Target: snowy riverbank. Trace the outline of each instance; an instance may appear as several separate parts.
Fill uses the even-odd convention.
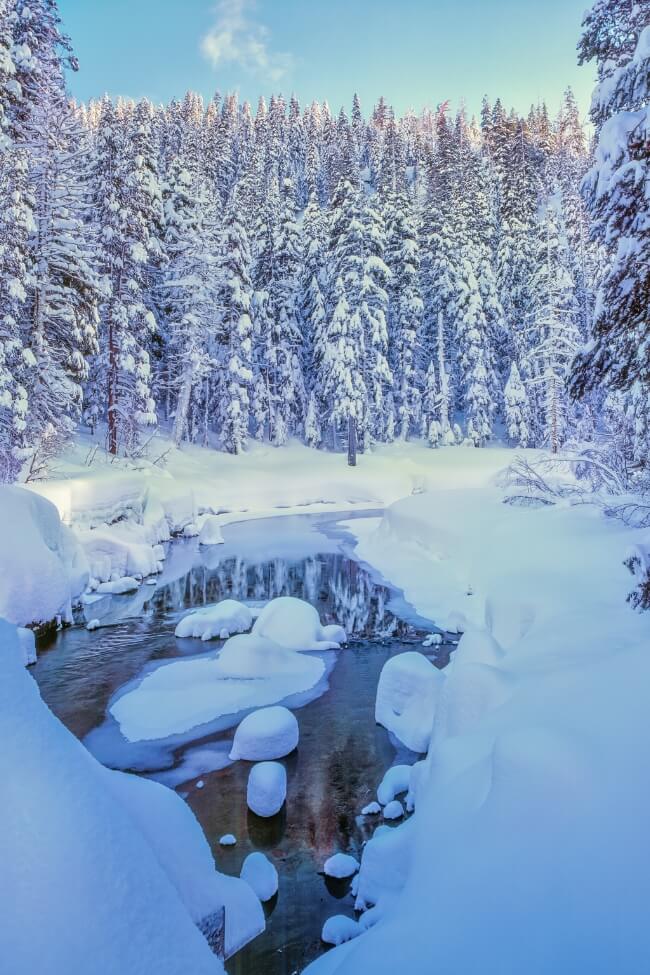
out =
[[[56,477],[28,485],[28,492],[53,503],[62,524],[56,525],[56,514],[50,506],[29,501],[24,488],[9,489],[0,508],[0,531],[9,542],[0,555],[0,615],[19,625],[49,621],[58,616],[69,620],[71,604],[87,589],[109,588],[121,579],[134,580],[136,587],[146,576],[160,571],[165,554],[162,544],[172,536],[198,535],[209,519],[210,541],[219,541],[218,527],[245,519],[309,512],[380,508],[421,490],[488,485],[512,458],[512,451],[501,449],[446,448],[434,451],[419,443],[396,443],[360,456],[357,468],[348,468],[342,455],[313,450],[298,444],[279,449],[252,444],[249,452],[238,457],[189,445],[177,450],[165,439],[156,440],[151,456],[165,456],[164,468],[143,460],[137,469],[114,464],[83,437],[59,462]],[[43,580],[35,587],[31,567],[40,563]]]
[[[642,973],[650,963],[650,941],[646,920],[650,867],[647,828],[650,806],[648,617],[633,612],[625,600],[631,580],[621,562],[638,534],[586,507],[515,508],[501,504],[501,492],[484,487],[422,494],[391,505],[378,525],[364,527],[356,553],[390,578],[423,615],[466,631],[439,685],[430,750],[417,783],[414,818],[366,845],[359,875],[358,906],[374,905],[354,932],[360,936],[322,957],[309,968],[310,975],[352,975],[361,971],[391,974],[397,965],[415,975],[437,970],[453,975],[482,971],[492,973]]]

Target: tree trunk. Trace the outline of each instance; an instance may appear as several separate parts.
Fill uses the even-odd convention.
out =
[[[352,467],[356,466],[357,460],[357,432],[356,419],[349,415],[348,422],[348,465]]]

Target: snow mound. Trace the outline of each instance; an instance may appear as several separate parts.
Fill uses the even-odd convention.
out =
[[[404,816],[404,809],[400,801],[395,799],[391,801],[384,807],[383,812],[384,819],[389,820],[395,820]]]
[[[262,903],[271,899],[278,891],[278,873],[276,868],[263,853],[257,851],[248,855],[244,861],[240,874],[241,879],[249,885]]]
[[[211,515],[206,518],[201,527],[199,534],[199,541],[200,545],[207,546],[219,545],[224,543],[223,537],[220,524],[216,516]]]
[[[230,755],[231,760],[242,759],[257,761],[281,758],[289,754],[297,747],[299,739],[298,723],[292,712],[281,706],[259,709],[245,717],[236,730]]]
[[[248,780],[247,789],[247,804],[250,809],[259,816],[268,818],[279,812],[285,802],[287,782],[285,769],[283,765],[277,762],[265,761],[254,765],[251,769]]]
[[[229,833],[221,836],[219,840],[220,845],[225,847],[232,846],[236,845],[237,841],[234,835]]]
[[[321,935],[321,939],[325,944],[338,945],[353,939],[363,932],[363,929],[358,922],[344,915],[336,915],[327,919],[324,924]]]
[[[0,536],[2,543],[0,550],[0,616],[21,627],[31,623],[47,622],[59,615],[70,622],[72,604],[85,589],[88,579],[88,565],[71,531],[61,523],[56,507],[49,501],[30,490],[14,486],[0,486]]]
[[[301,651],[337,649],[346,641],[345,631],[337,625],[321,626],[317,610],[308,603],[295,597],[283,596],[272,600],[266,605],[258,617],[253,628],[253,633],[274,641],[282,646]]]
[[[191,612],[178,622],[174,635],[179,638],[199,638],[204,641],[218,638],[225,639],[234,634],[241,633],[249,629],[252,625],[253,618],[250,609],[243,604],[233,599],[226,599],[216,604]]]
[[[359,869],[359,862],[352,855],[341,853],[336,853],[325,861],[324,868],[324,872],[326,876],[332,877],[338,879],[344,879],[353,876]]]
[[[375,801],[373,801],[361,809],[361,814],[365,816],[368,815],[378,815],[381,811],[381,807],[379,803]]]
[[[6,800],[0,808],[0,860],[3,864],[2,887],[12,895],[4,898],[0,921],[0,941],[6,969],[16,973],[43,971],[55,972],[136,973],[155,971],[165,975],[191,970],[194,975],[215,975],[223,970],[200,931],[226,907],[226,953],[234,952],[264,928],[263,912],[251,890],[240,881],[217,874],[206,838],[188,806],[172,791],[150,780],[103,768],[45,706],[30,675],[22,668],[21,653],[15,629],[0,621],[0,737],[0,773],[6,785]],[[40,897],[47,906],[34,924],[34,906]]]
[[[390,658],[382,668],[377,690],[375,712],[376,721],[390,731],[407,747],[416,752],[425,752],[428,748],[432,732],[436,705],[440,689],[445,679],[442,673],[419,652],[409,651]]]
[[[100,582],[108,582],[126,577],[140,578],[161,572],[165,552],[159,544],[152,545],[143,526],[128,521],[120,524],[89,530],[77,530],[76,535],[83,550],[89,566],[91,578]]]
[[[159,739],[182,733],[227,715],[235,715],[245,710],[272,705],[290,695],[305,692],[315,686],[325,672],[325,663],[319,658],[306,656],[285,649],[251,634],[231,637],[217,655],[209,655],[162,664],[112,702],[109,709],[127,740],[134,741]]]

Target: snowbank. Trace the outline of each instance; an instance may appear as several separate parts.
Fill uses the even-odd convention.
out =
[[[47,500],[21,487],[0,486],[0,536],[2,540],[0,551],[0,616],[19,626],[50,621],[59,615],[65,620],[70,620],[72,603],[77,599],[85,587],[88,579],[88,568],[83,554],[70,530],[62,524],[55,506]]]
[[[189,637],[196,638],[206,641],[217,638],[226,639],[233,634],[245,632],[252,626],[253,616],[250,608],[235,600],[227,599],[218,603],[189,613],[178,624],[175,631],[176,637],[183,638]]]
[[[4,965],[16,975],[38,971],[52,975],[85,973],[135,975],[145,971],[176,975],[189,970],[199,975],[224,971],[199,930],[226,906],[226,943],[231,952],[264,929],[264,921],[259,902],[245,883],[216,873],[207,841],[189,808],[174,793],[153,782],[103,768],[43,705],[34,682],[23,668],[16,630],[4,621],[0,625],[0,772],[5,787],[0,813],[0,896],[4,907],[0,913],[0,940]]]
[[[111,703],[109,710],[120,726],[121,733],[130,741],[161,739],[183,733],[227,715],[234,715],[247,710],[271,705],[291,695],[309,690],[316,685],[325,672],[325,663],[319,658],[302,655],[251,634],[232,636],[220,651],[202,656],[163,663],[136,684],[129,687]]]
[[[635,975],[649,966],[650,944],[644,908],[650,891],[650,851],[646,838],[650,804],[650,713],[646,705],[650,670],[646,617],[632,612],[625,601],[630,581],[622,562],[638,533],[585,507],[515,508],[501,504],[501,495],[485,485],[404,499],[387,510],[379,529],[363,538],[356,552],[401,588],[419,613],[443,625],[451,612],[466,631],[440,683],[428,756],[413,768],[407,802],[415,806],[414,816],[395,827],[377,831],[364,848],[357,890],[357,908],[374,905],[375,925],[308,967],[316,975],[355,975],[360,971],[389,975],[397,963],[412,975],[440,970],[449,975],[498,970],[503,975],[568,975],[576,973]]]
[[[230,756],[231,760],[242,759],[256,761],[281,758],[289,754],[297,747],[299,739],[298,723],[294,715],[286,707],[276,706],[257,710],[246,716],[236,729]]]
[[[286,596],[276,598],[267,603],[256,620],[253,629],[254,634],[272,640],[281,645],[297,651],[319,651],[340,648],[340,644],[346,641],[345,631],[341,627],[334,625],[322,627],[316,609],[308,603],[298,598]]]

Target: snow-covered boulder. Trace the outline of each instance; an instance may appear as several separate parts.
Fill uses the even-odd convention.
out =
[[[247,804],[250,809],[259,816],[268,818],[279,812],[285,802],[287,785],[286,770],[281,763],[270,761],[256,763],[252,768],[249,775],[247,787]]]
[[[29,485],[30,490],[50,500],[56,507],[63,522],[75,528],[92,528],[129,520],[140,523],[147,503],[148,484],[139,474],[104,470],[84,475],[44,481]]]
[[[230,755],[231,760],[241,759],[260,761],[281,758],[287,755],[297,747],[299,739],[299,729],[297,720],[291,711],[281,705],[257,710],[245,717],[236,730]]]
[[[361,809],[361,814],[365,816],[373,815],[377,815],[382,812],[381,806],[377,801],[373,801],[368,804]]]
[[[336,853],[325,861],[323,871],[326,876],[338,879],[345,879],[353,876],[359,869],[359,863],[356,858],[348,854],[340,853]]]
[[[216,975],[224,970],[200,932],[225,908],[227,954],[236,950],[265,928],[261,905],[245,883],[216,873],[208,842],[190,809],[174,792],[150,780],[104,768],[46,708],[30,675],[24,669],[15,628],[0,622],[0,774],[5,785],[5,800],[0,806],[0,860],[2,864],[0,930],[3,964],[11,973],[52,972],[134,975],[145,971],[171,975],[190,970],[195,975]],[[35,891],[47,906],[34,922]]]
[[[424,752],[428,749],[434,722],[436,703],[445,678],[439,669],[434,666],[419,652],[409,651],[390,658],[382,668],[376,696],[375,717],[377,722],[391,732],[407,747],[416,752]]]
[[[242,866],[240,876],[252,889],[261,902],[265,902],[271,899],[278,891],[278,873],[276,868],[263,853],[256,851],[247,856]]]
[[[264,608],[258,617],[253,628],[253,633],[274,641],[282,646],[301,651],[336,649],[347,640],[345,631],[337,625],[322,626],[316,609],[308,603],[295,597],[284,596],[271,600]]]
[[[395,799],[386,804],[383,810],[384,819],[389,820],[395,820],[404,817],[404,808],[399,800]]]
[[[208,515],[205,519],[200,529],[199,536],[199,543],[204,546],[211,546],[225,543],[224,542],[220,524],[217,517],[213,515]]]
[[[386,805],[397,796],[408,791],[409,789],[411,777],[411,766],[405,765],[396,765],[387,770],[377,790],[377,797],[380,804]]]
[[[62,523],[54,504],[32,491],[16,486],[0,486],[0,612],[0,616],[20,626],[50,621],[59,615],[66,620],[71,620],[71,605],[85,589],[88,579],[88,564],[71,531]]]
[[[149,496],[162,506],[169,530],[171,535],[198,534],[195,526],[197,514],[194,492],[168,478],[158,478],[150,482]]]
[[[228,847],[236,845],[237,841],[235,836],[231,833],[227,833],[220,837],[219,842],[221,846]]]
[[[321,939],[325,944],[338,945],[351,940],[363,932],[363,929],[358,922],[344,915],[336,915],[327,919],[322,927]]]
[[[218,603],[191,612],[180,620],[175,631],[176,638],[199,638],[204,641],[218,638],[225,639],[232,635],[245,632],[252,626],[253,618],[251,611],[247,606],[233,599],[226,599]]]
[[[139,578],[160,572],[165,554],[162,546],[151,544],[142,525],[130,522],[122,522],[116,525],[105,526],[91,530],[76,530],[76,536],[84,551],[89,567],[91,577],[100,582],[109,582],[126,577]]]

